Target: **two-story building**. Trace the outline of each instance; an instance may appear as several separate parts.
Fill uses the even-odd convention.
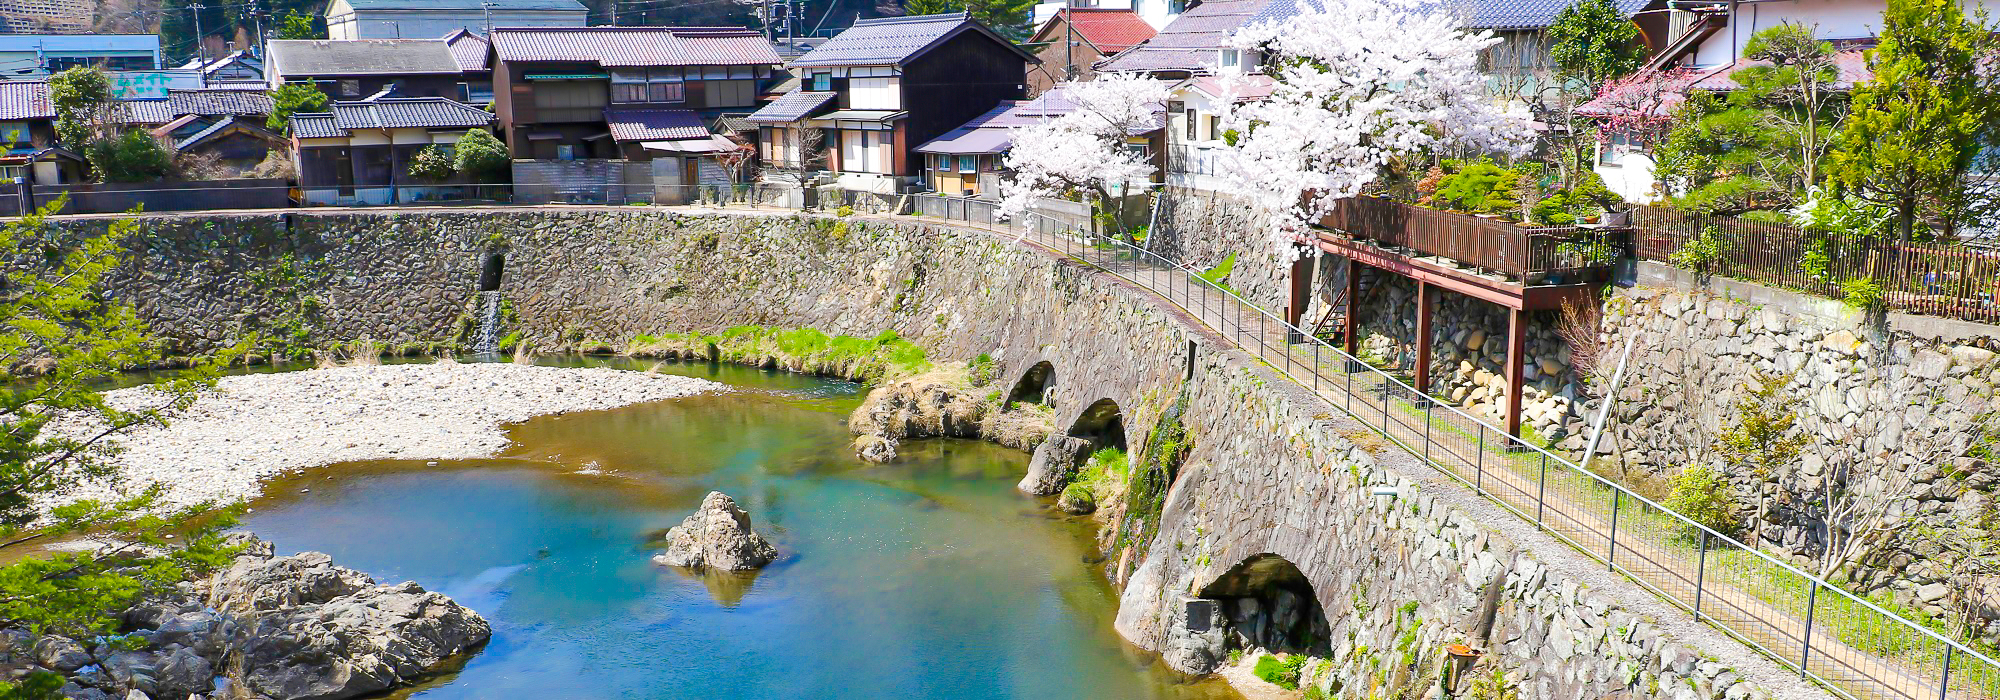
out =
[[[708,127],[719,115],[756,109],[765,88],[778,79],[780,61],[771,43],[755,30],[728,28],[593,27],[589,28],[496,28],[491,36],[495,107],[501,134],[514,159],[551,160],[604,159],[649,160],[657,156],[685,157],[733,150],[737,146],[713,137]]]
[[[160,36],[147,34],[21,34],[17,35],[0,35],[0,74],[12,76],[45,76],[76,66],[98,66],[111,71],[151,71],[161,68]]]
[[[1007,176],[1006,158],[1013,145],[1013,132],[1017,129],[1060,117],[1076,110],[1076,104],[1065,95],[1066,85],[1057,85],[1031,100],[1003,102],[990,111],[915,149],[923,159],[922,185],[930,191],[952,196],[998,198],[1000,180]],[[1125,148],[1151,156],[1157,167],[1164,162],[1165,136],[1161,128],[1163,114],[1157,114],[1153,122],[1137,128],[1126,135]]]
[[[1096,75],[1095,64],[1105,58],[1127,50],[1153,37],[1157,31],[1132,10],[1113,8],[1078,8],[1062,9],[1040,24],[1026,44],[1039,47],[1035,52],[1041,63],[1030,67],[1027,76],[1029,96],[1040,95],[1059,83],[1089,80]]]
[[[760,142],[774,144],[772,161],[783,162],[787,156],[785,136],[797,135],[796,141],[824,143],[825,169],[836,173],[839,188],[894,194],[918,185],[925,160],[915,149],[1005,101],[1024,98],[1026,67],[1037,59],[964,13],[863,20],[788,64],[801,81],[800,88],[749,117],[766,131]]]
[[[272,90],[286,83],[312,83],[335,100],[355,100],[374,95],[389,87],[402,97],[442,97],[471,103],[481,91],[477,87],[490,84],[489,73],[479,65],[463,65],[446,39],[424,39],[331,41],[327,40],[277,40],[269,43],[267,72]]]
[[[330,0],[324,13],[330,39],[337,40],[435,38],[457,30],[470,30],[482,33],[493,27],[581,27],[587,24],[588,9],[576,0]]]
[[[54,127],[55,112],[49,96],[48,83],[38,81],[0,81],[0,146],[4,146],[4,152],[0,152],[0,182],[8,182],[15,178],[25,178],[40,184],[57,184],[81,181],[84,170],[82,157],[74,152],[55,146],[56,138]]]

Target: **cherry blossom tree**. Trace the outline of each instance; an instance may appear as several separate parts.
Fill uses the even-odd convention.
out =
[[[1463,30],[1456,14],[1436,11],[1434,0],[1295,0],[1301,9],[1296,16],[1253,24],[1234,34],[1233,45],[1270,54],[1266,71],[1276,83],[1267,99],[1248,101],[1223,100],[1222,124],[1234,147],[1223,152],[1221,172],[1228,187],[1265,217],[1275,246],[1289,251],[1294,234],[1328,214],[1336,201],[1360,194],[1392,161],[1412,154],[1453,150],[1519,155],[1533,144],[1526,119],[1508,113],[1489,96],[1487,81],[1478,70],[1479,52],[1499,42],[1490,32]],[[1236,92],[1245,81],[1233,78],[1224,82],[1225,91]]]
[[[1160,128],[1170,84],[1135,74],[1104,74],[1091,81],[1066,84],[1042,98],[1056,106],[1066,102],[1069,111],[1040,123],[1014,130],[1005,166],[1014,175],[1002,184],[1000,214],[1011,218],[1025,212],[1036,199],[1060,196],[1073,190],[1089,193],[1104,211],[1114,212],[1113,220],[1122,222],[1123,190],[1148,183],[1156,168],[1148,152],[1127,147],[1129,138]]]

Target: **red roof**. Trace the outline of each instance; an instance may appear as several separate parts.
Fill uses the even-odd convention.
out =
[[[757,31],[735,28],[669,27],[541,27],[537,28],[494,28],[490,40],[499,60],[513,62],[531,61],[594,62],[604,67],[776,65],[782,63],[771,44]]]
[[[1037,34],[1037,40],[1044,40],[1040,33],[1051,30],[1058,18],[1069,20],[1077,34],[1103,54],[1108,55],[1126,50],[1153,37],[1157,31],[1130,9],[1090,8],[1066,8],[1060,10],[1047,22]]]

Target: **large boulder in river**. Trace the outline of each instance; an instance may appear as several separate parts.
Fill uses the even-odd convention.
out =
[[[968,385],[962,372],[940,370],[889,382],[872,390],[850,416],[849,427],[857,437],[853,445],[858,456],[869,462],[886,462],[896,457],[895,445],[902,440],[937,437],[977,438],[990,407],[981,397],[984,392]]]
[[[769,542],[752,530],[749,515],[730,497],[720,492],[709,492],[698,511],[684,519],[681,525],[671,528],[665,535],[666,550],[653,558],[656,563],[699,570],[707,568],[732,571],[750,570],[762,567],[775,559],[778,552]]]
[[[1057,494],[1072,480],[1091,451],[1091,443],[1087,440],[1071,436],[1051,436],[1037,447],[1030,462],[1027,473],[1018,485],[1019,489],[1030,494],[1043,496]]]
[[[243,557],[212,581],[208,605],[228,617],[236,629],[228,646],[226,673],[251,691],[277,700],[346,698],[388,690],[434,673],[448,659],[488,640],[492,630],[485,619],[442,594],[427,591],[413,581],[384,586],[356,571],[335,566],[325,553],[309,552],[289,557]]]

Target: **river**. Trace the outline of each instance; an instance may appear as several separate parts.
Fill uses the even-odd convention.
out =
[[[868,465],[851,456],[843,418],[861,399],[855,384],[731,366],[667,363],[660,370],[718,380],[738,389],[734,393],[536,419],[510,429],[516,446],[500,458],[459,462],[360,462],[315,469],[274,482],[244,523],[286,553],[315,549],[383,581],[414,580],[456,598],[493,622],[494,638],[457,669],[397,698],[1149,698],[1202,700],[1240,697],[1219,681],[1188,682],[1122,641],[1111,628],[1118,597],[1099,571],[1090,520],[1068,517],[1014,490],[1028,455],[976,441],[936,440],[907,443],[892,465]],[[649,536],[680,522],[711,489],[733,495],[784,556],[759,574],[694,576],[650,563]],[[642,366],[625,361],[568,359],[557,362]]]

